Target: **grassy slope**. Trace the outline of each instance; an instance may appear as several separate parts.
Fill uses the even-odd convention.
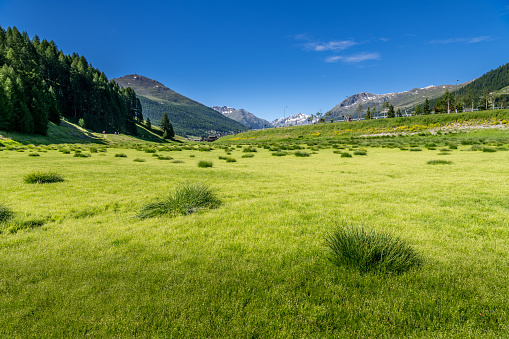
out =
[[[503,123],[504,124],[509,121],[509,110],[495,110],[491,111],[470,112],[453,114],[423,115],[419,116],[388,119],[367,120],[347,122],[331,123],[280,128],[273,128],[246,132],[240,134],[227,136],[220,139],[219,142],[235,142],[239,143],[256,142],[299,141],[299,140],[312,141],[322,141],[326,139],[333,139],[355,137],[372,134],[401,132],[412,133],[425,131],[435,128],[452,128],[454,124],[460,124],[464,126],[471,126],[481,124],[486,124],[490,125]]]
[[[175,142],[180,143],[186,139],[176,136],[175,140],[169,141],[163,139],[159,128],[154,126],[149,130],[143,126],[137,125],[138,136],[133,136],[121,134],[117,135],[113,134],[102,134],[89,131],[67,121],[63,120],[59,126],[50,122],[47,135],[48,136],[20,134],[0,131],[0,141],[14,145],[22,144],[26,145],[30,144],[37,145],[64,144],[85,144],[110,145],[139,144],[145,144]]]
[[[130,149],[93,153],[91,158],[77,158],[50,149],[39,157],[28,157],[29,149],[24,152],[0,151],[2,202],[13,209],[18,220],[44,219],[44,227],[0,235],[0,336],[5,337],[248,337],[376,337],[497,338],[509,335],[508,238],[508,152],[469,152],[470,146],[460,146],[449,155],[438,155],[439,150],[403,151],[396,148],[367,148],[368,155],[342,158],[330,149],[319,149],[308,158],[272,156],[268,150],[258,149],[254,158],[242,158],[242,148],[231,149],[236,164],[218,160],[226,151],[158,151],[185,163],[158,160],[151,154]],[[410,243],[426,258],[422,269],[399,276],[360,275],[354,271],[335,267],[326,259],[323,236],[343,221],[396,234]],[[166,194],[182,181],[211,183],[225,204],[218,209],[183,217],[140,220],[133,218],[142,205]],[[23,174],[35,169],[60,171],[64,176],[64,183],[37,186],[22,183]],[[452,160],[453,165],[425,165],[430,159]],[[213,160],[214,168],[197,168],[198,160]],[[114,157],[121,150],[127,158]],[[143,158],[146,162],[134,162],[133,158]],[[508,137],[499,143],[508,146]]]

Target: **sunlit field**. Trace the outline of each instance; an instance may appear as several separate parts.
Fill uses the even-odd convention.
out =
[[[0,148],[0,205],[12,212],[0,224],[0,337],[11,338],[116,337],[121,338],[214,337],[475,338],[497,338],[509,336],[509,199],[509,154],[503,141],[489,145],[443,143],[425,147],[425,141],[418,145],[305,145],[296,147],[226,145],[117,148],[102,146],[72,145]],[[401,273],[365,272],[332,261],[326,240],[333,230],[349,226],[360,227],[397,237],[413,248],[422,258],[422,265]],[[196,209],[189,213],[139,217],[146,205],[168,197],[182,184],[199,184],[209,187],[221,202],[213,208]],[[27,183],[24,177],[35,172],[59,174],[63,182]],[[212,166],[198,166],[203,161]]]

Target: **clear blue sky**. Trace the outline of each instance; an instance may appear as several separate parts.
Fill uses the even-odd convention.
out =
[[[179,1],[70,1],[0,0],[0,25],[4,28],[15,26],[21,31],[53,41],[67,54],[75,52],[86,57],[93,66],[105,72],[109,79],[135,73],[157,80],[173,90],[209,106],[222,105],[245,109],[270,121],[283,115],[286,106],[286,114],[326,112],[350,95],[363,91],[379,94],[403,91],[430,85],[455,84],[471,80],[509,61],[509,1],[358,1],[240,1],[197,1],[193,0]]]

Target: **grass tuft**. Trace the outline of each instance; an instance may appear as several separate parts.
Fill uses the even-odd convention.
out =
[[[305,151],[297,151],[293,154],[295,154],[295,156],[300,157],[309,157],[310,155],[311,154]]]
[[[431,160],[426,163],[432,165],[443,164],[453,164],[453,162],[452,161],[442,160]]]
[[[30,184],[35,183],[39,184],[48,183],[62,182],[64,180],[61,175],[58,174],[53,172],[34,172],[27,174],[24,178],[24,182]]]
[[[202,160],[198,162],[198,167],[202,168],[206,168],[214,166],[212,165],[214,164],[210,161],[209,161]]]
[[[361,227],[349,226],[339,227],[326,237],[326,243],[328,247],[331,261],[339,266],[345,266],[357,269],[363,273],[371,272],[390,273],[402,273],[407,271],[422,264],[422,258],[413,248],[400,239],[392,235],[385,233],[377,232],[373,230],[368,231]]]
[[[0,223],[2,223],[8,220],[13,217],[13,212],[7,207],[4,205],[0,203]]]
[[[124,158],[128,156],[124,153],[117,153],[116,152],[115,157],[120,157]]]
[[[182,215],[188,215],[201,209],[216,208],[222,203],[208,186],[201,184],[193,184],[187,183],[179,186],[172,195],[164,199],[150,203],[144,206],[138,216],[141,219],[165,215],[173,216]]]

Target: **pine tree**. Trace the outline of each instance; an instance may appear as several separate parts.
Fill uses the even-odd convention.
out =
[[[421,108],[421,106],[420,105],[416,105],[415,110],[415,115],[420,115],[422,113]]]
[[[423,106],[423,114],[427,115],[431,112],[428,98],[426,98],[424,103]]]
[[[150,119],[151,118],[147,118],[146,122],[145,124],[147,129],[151,130],[152,127]]]
[[[371,111],[369,106],[368,106],[366,114],[364,118],[368,120],[371,119]]]
[[[394,118],[395,116],[394,106],[391,104],[390,103],[389,108],[387,115],[388,118]]]
[[[397,117],[402,117],[402,112],[400,108],[398,108],[396,112]]]
[[[170,123],[166,112],[165,112],[160,122],[160,126],[163,132],[163,138],[165,139],[170,138],[169,133],[170,128],[171,124]]]

